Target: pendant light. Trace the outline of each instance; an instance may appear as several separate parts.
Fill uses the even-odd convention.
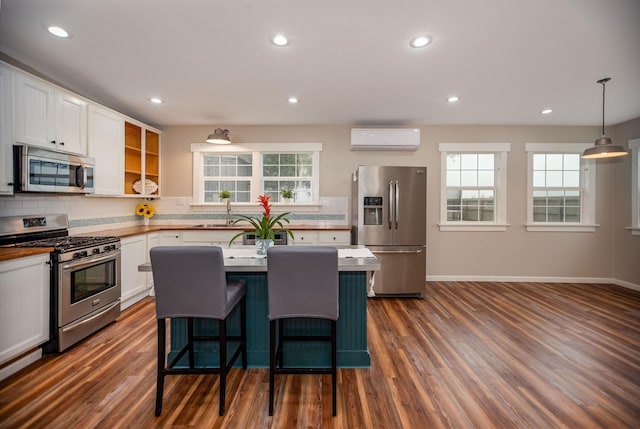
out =
[[[214,130],[214,133],[209,135],[206,140],[207,143],[220,144],[231,144],[231,141],[228,135],[230,130],[218,128]]]
[[[605,108],[605,84],[612,79],[609,78],[604,78],[597,81],[597,83],[601,84],[603,89],[602,96],[602,133],[601,137],[595,140],[594,146],[587,149],[583,153],[582,158],[594,159],[595,158],[607,158],[623,156],[628,153],[622,146],[613,144],[612,139],[606,136],[604,128]]]

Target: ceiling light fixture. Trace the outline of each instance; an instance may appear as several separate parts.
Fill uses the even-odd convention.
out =
[[[447,102],[451,103],[455,103],[455,102],[459,101],[459,97],[457,96],[452,96],[447,99]]]
[[[605,135],[605,84],[612,79],[609,78],[604,78],[597,81],[597,83],[602,85],[603,92],[602,93],[602,134],[600,138],[596,139],[593,147],[586,149],[582,155],[582,158],[592,159],[595,158],[606,158],[624,156],[628,153],[622,146],[613,144],[612,139]]]
[[[47,28],[49,29],[48,30],[51,34],[61,38],[67,38],[69,37],[69,33],[67,31],[60,27],[56,26],[51,26]]]
[[[163,102],[163,100],[157,97],[153,97],[149,99],[150,102],[154,104],[162,104]]]
[[[288,97],[288,102],[292,104],[295,104],[299,102],[298,98],[296,97],[290,97],[289,99]]]
[[[209,135],[206,140],[207,143],[220,144],[231,144],[231,141],[228,135],[230,130],[218,128],[214,130],[214,133]]]
[[[545,109],[540,112],[540,113],[544,115],[547,115],[553,112],[553,110],[551,109]]]
[[[431,37],[422,35],[423,36],[417,36],[411,39],[410,42],[410,46],[414,48],[420,48],[424,47],[428,45],[432,42],[432,38]]]
[[[289,41],[288,41],[287,37],[281,34],[276,34],[272,39],[272,43],[276,45],[277,46],[284,46],[288,45]]]

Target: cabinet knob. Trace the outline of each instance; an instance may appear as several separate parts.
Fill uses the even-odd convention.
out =
[[[61,142],[58,144],[63,145],[64,145],[64,142]]]
[[[57,141],[53,140],[49,143],[54,144],[56,144],[56,142]]]

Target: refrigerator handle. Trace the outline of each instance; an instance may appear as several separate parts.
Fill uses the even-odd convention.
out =
[[[394,192],[395,196],[394,207],[394,226],[396,230],[398,229],[399,213],[399,200],[400,196],[399,195],[400,191],[399,186],[399,182],[397,179],[395,182],[395,187]]]
[[[388,184],[388,228],[391,230],[393,226],[394,214],[395,213],[394,206],[394,200],[393,183],[391,180]]]

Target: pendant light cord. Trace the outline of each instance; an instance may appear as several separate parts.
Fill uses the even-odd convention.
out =
[[[605,133],[605,129],[604,131],[605,123],[605,82],[603,82],[602,85],[603,89],[602,102],[602,134],[604,137]]]
[[[597,83],[602,84],[603,89],[602,98],[602,136],[605,136],[605,86],[607,82],[611,80],[611,78],[605,78],[598,80]]]

